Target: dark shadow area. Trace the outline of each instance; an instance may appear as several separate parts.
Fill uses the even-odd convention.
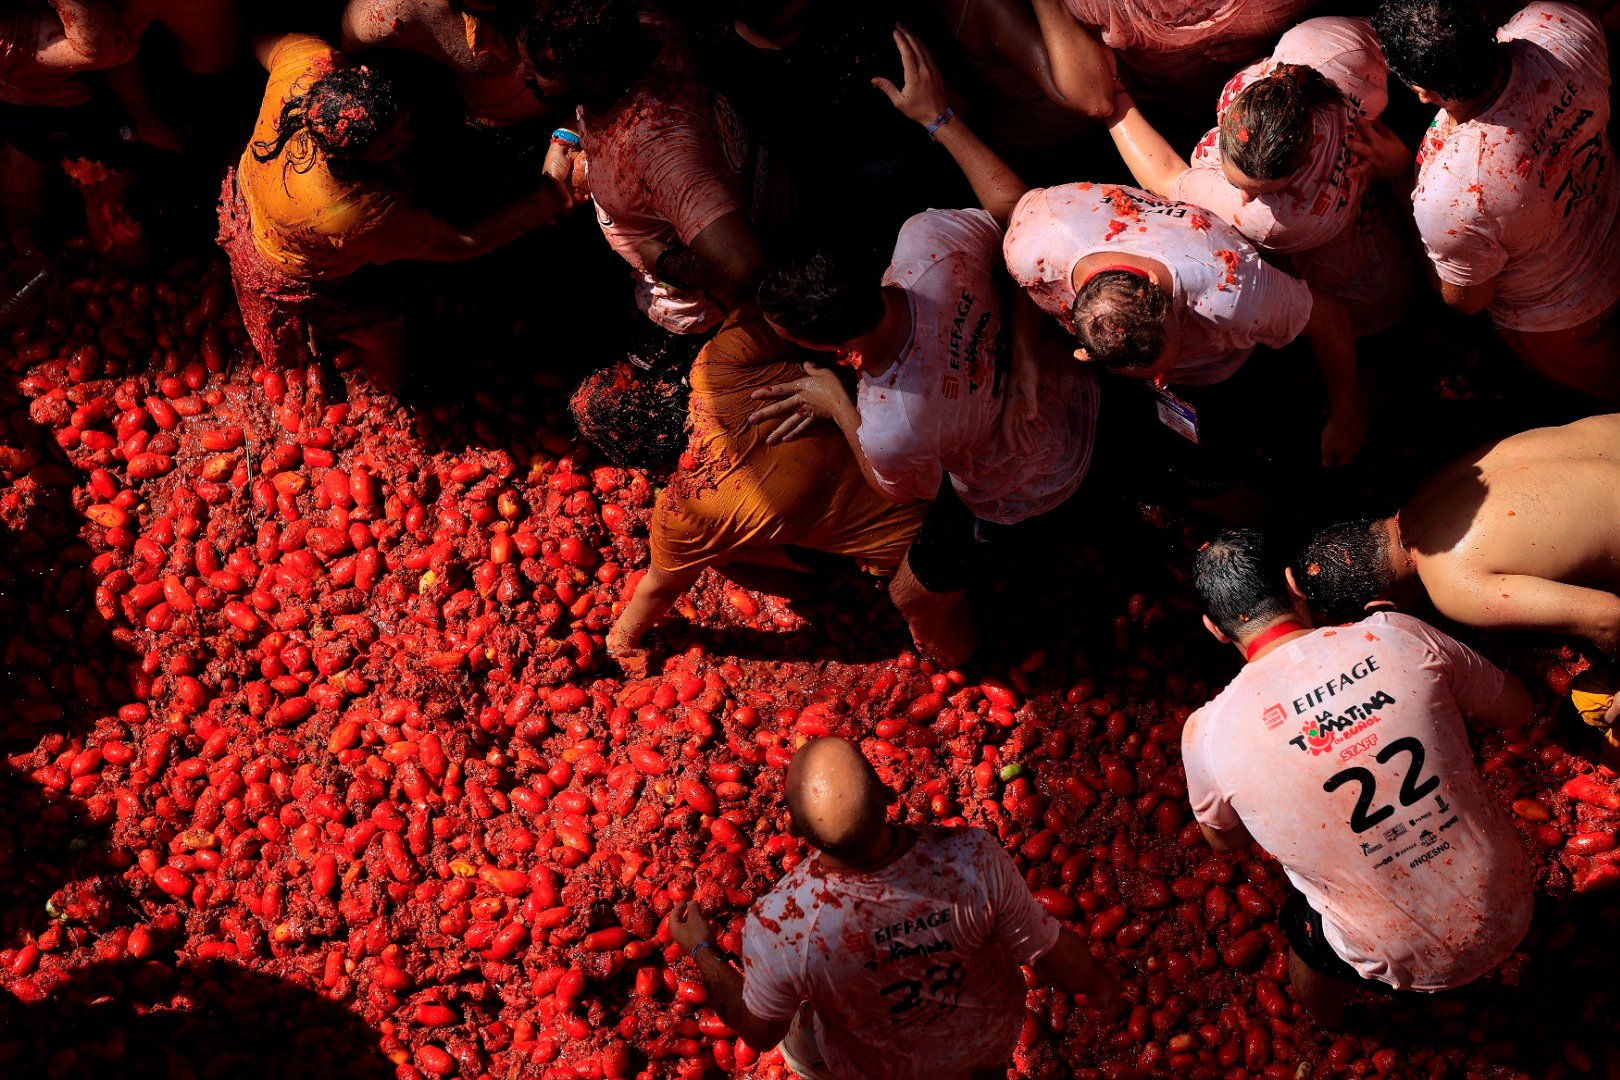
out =
[[[258,1080],[262,1078],[381,1078],[394,1076],[394,1065],[377,1050],[377,1035],[339,1003],[282,979],[219,962],[177,966],[153,960],[142,964],[92,964],[55,988],[49,1001],[31,1006],[10,995],[0,995],[0,1070],[13,1077],[51,1077],[55,1080],[195,1077],[199,1080]]]

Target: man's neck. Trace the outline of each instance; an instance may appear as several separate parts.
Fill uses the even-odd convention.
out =
[[[1482,94],[1466,101],[1447,104],[1444,110],[1453,122],[1459,124],[1466,123],[1478,117],[1495,104],[1505,88],[1511,71],[1511,64],[1505,52],[1501,50],[1496,72],[1488,89]]]
[[[912,330],[912,317],[910,305],[905,291],[897,286],[883,286],[884,314],[880,322],[873,330],[850,343],[849,350],[859,355],[863,374],[875,377],[883,376],[898,359],[901,350],[910,338]]]
[[[849,861],[841,860],[823,852],[818,854],[818,859],[824,868],[847,873],[874,873],[886,868],[908,851],[916,835],[911,829],[901,826],[886,825],[883,834],[863,858]]]
[[[1244,655],[1247,663],[1252,663],[1267,655],[1281,645],[1311,632],[1311,626],[1290,614],[1270,621],[1255,632],[1233,642]]]

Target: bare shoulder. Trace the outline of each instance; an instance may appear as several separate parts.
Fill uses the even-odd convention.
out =
[[[348,0],[343,17],[343,33],[345,42],[352,45],[383,46],[399,43],[402,38],[418,36],[413,33],[420,18],[424,4],[411,0]]]

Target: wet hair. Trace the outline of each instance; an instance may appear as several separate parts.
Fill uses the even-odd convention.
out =
[[[357,161],[378,137],[393,129],[401,114],[392,81],[380,71],[360,68],[340,68],[317,77],[305,91],[287,98],[276,123],[274,140],[255,141],[250,148],[256,160],[269,163],[288,149],[288,164],[295,172],[307,172],[314,164],[318,150],[336,176],[343,172],[343,163]]]
[[[781,261],[765,275],[757,290],[757,305],[768,320],[795,338],[818,345],[833,346],[844,344],[874,329],[883,318],[882,284],[873,276],[859,272],[852,259],[820,250]]]
[[[1278,64],[1268,77],[1251,83],[1236,96],[1219,119],[1220,147],[1224,158],[1245,175],[1261,182],[1282,179],[1303,167],[1310,155],[1314,134],[1313,111],[1319,106],[1343,102],[1342,94],[1319,72],[1301,64]]]
[[[1121,270],[1108,270],[1091,276],[1078,291],[1070,313],[1075,336],[1090,359],[1111,370],[1128,371],[1151,367],[1164,350],[1167,338],[1168,299],[1163,291],[1145,276]]]
[[[665,368],[653,373],[643,372],[624,360],[588,375],[571,397],[569,407],[581,436],[599,450],[614,465],[667,473],[674,467],[687,444],[688,406],[690,391],[679,369]]]
[[[1230,529],[1220,533],[1199,552],[1195,562],[1195,588],[1211,621],[1227,636],[1236,640],[1245,635],[1248,628],[1257,627],[1292,612],[1291,598],[1286,587],[1284,563],[1264,534],[1254,529]]]
[[[1307,543],[1294,564],[1295,579],[1313,613],[1324,623],[1340,623],[1356,621],[1366,616],[1366,603],[1386,596],[1395,583],[1394,572],[1390,569],[1389,546],[1384,520],[1361,518],[1322,529]]]
[[[1490,27],[1473,0],[1383,0],[1373,14],[1374,28],[1390,69],[1408,86],[1417,86],[1452,101],[1465,101],[1484,95],[1495,81],[1503,56]]]
[[[516,30],[523,66],[542,77],[563,82],[578,102],[594,109],[611,105],[651,64],[658,50],[641,29],[639,12],[633,0],[535,0]]]

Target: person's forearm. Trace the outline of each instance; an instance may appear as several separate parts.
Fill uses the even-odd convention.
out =
[[[1071,15],[1062,0],[1034,0],[1033,6],[1049,61],[1053,86],[1059,94],[1058,104],[1071,111],[1098,119],[1107,117],[1112,109],[1114,76],[1107,49],[1094,34]]]
[[[1330,413],[1360,410],[1360,395],[1354,334],[1347,310],[1338,299],[1312,289],[1313,308],[1305,333],[1325,384]]]
[[[1085,995],[1091,1005],[1106,1010],[1112,1008],[1119,1000],[1121,989],[1120,980],[1093,958],[1086,943],[1074,932],[1065,928],[1051,950],[1036,962],[1034,969],[1039,979],[1066,993]]]
[[[780,1041],[781,1035],[767,1026],[759,1025],[743,1004],[744,977],[711,948],[701,950],[697,958],[697,964],[704,983],[709,992],[709,1004],[720,1019],[754,1049],[761,1053],[769,1051]]]
[[[1469,720],[1477,725],[1505,731],[1514,731],[1521,728],[1532,719],[1534,712],[1534,703],[1522,681],[1511,673],[1504,673],[1504,680],[1501,692],[1491,706],[1470,716]]]
[[[832,419],[844,436],[857,463],[869,487],[891,501],[895,501],[879,481],[862,448],[859,438],[860,417],[856,404],[845,394],[834,408]]]
[[[146,74],[140,60],[136,59],[118,67],[105,71],[102,76],[110,89],[133,121],[137,130],[147,122],[157,118],[156,109],[151,105]]]
[[[698,575],[694,573],[665,573],[653,567],[641,579],[634,594],[613,627],[613,636],[631,648],[638,647],[642,639],[683,595]]]
[[[1128,94],[1120,92],[1107,122],[1108,129],[1122,158],[1141,187],[1165,198],[1170,198],[1177,181],[1190,167],[1142,114]]]
[[[553,221],[561,214],[565,204],[554,183],[548,177],[548,182],[540,191],[502,208],[475,223],[462,232],[456,243],[433,253],[436,261],[460,261],[476,257],[503,246],[535,228]]]
[[[956,116],[938,129],[935,138],[951,155],[969,182],[982,206],[1004,230],[1017,203],[1029,189],[1029,185],[1004,161],[972,132],[961,116]]]

